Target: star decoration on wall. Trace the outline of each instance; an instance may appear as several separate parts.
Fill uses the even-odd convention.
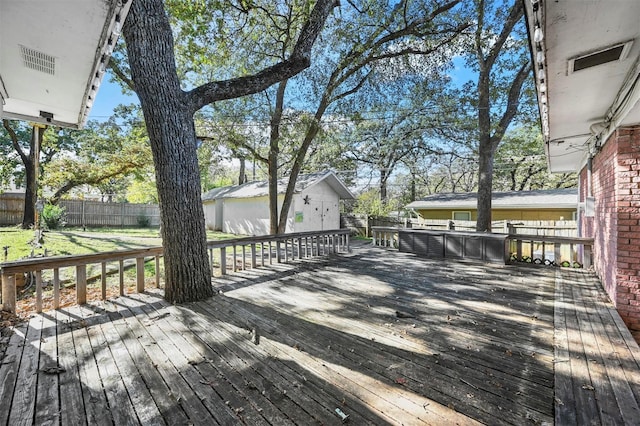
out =
[[[311,204],[310,203],[310,199],[309,195],[306,195],[303,199],[305,205]]]

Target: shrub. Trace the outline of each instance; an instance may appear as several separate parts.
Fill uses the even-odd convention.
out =
[[[55,229],[66,226],[66,219],[65,208],[56,205],[50,204],[45,205],[41,215],[41,217],[44,222],[45,227],[50,230]]]
[[[149,217],[142,215],[141,215],[137,217],[137,225],[142,228],[146,228],[150,226],[151,222]]]

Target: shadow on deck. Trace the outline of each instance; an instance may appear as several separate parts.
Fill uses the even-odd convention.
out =
[[[580,271],[433,261],[407,254],[366,247],[354,249],[354,254],[261,268],[213,280],[221,294],[203,302],[180,306],[166,305],[159,292],[149,292],[38,315],[13,330],[0,367],[0,424],[30,423],[149,424],[342,424],[337,408],[354,424],[585,424],[632,424],[637,421],[640,396],[640,351],[592,276]]]

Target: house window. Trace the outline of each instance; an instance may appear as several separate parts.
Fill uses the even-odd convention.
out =
[[[471,221],[471,212],[469,211],[453,211],[452,214],[452,219],[455,221]]]

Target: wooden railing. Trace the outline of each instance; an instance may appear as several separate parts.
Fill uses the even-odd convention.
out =
[[[216,259],[220,274],[225,275],[229,269],[235,271],[239,269],[243,270],[248,267],[253,268],[267,264],[272,264],[274,260],[278,263],[286,262],[292,260],[324,255],[341,252],[349,251],[350,245],[349,235],[350,231],[345,229],[327,231],[295,233],[241,238],[208,242],[208,247],[212,274],[215,273]],[[232,261],[232,266],[228,269],[227,262],[230,254]]]
[[[43,273],[48,274],[53,288],[53,307],[57,310],[60,306],[61,277],[60,272],[61,268],[75,268],[76,303],[83,304],[87,302],[87,265],[100,265],[101,296],[103,300],[107,298],[107,286],[108,266],[117,264],[119,275],[119,294],[124,295],[124,272],[126,265],[135,261],[136,271],[136,292],[143,292],[145,285],[145,263],[147,259],[155,259],[155,285],[160,288],[160,260],[163,254],[163,247],[116,251],[94,254],[32,258],[0,264],[0,275],[2,282],[2,309],[15,313],[17,302],[16,277],[20,275],[29,274],[35,278],[35,307],[38,312],[42,312],[43,302]],[[232,270],[255,268],[267,264],[286,262],[292,260],[349,251],[349,229],[317,232],[312,232],[256,237],[250,237],[207,242],[213,276],[216,269],[214,251],[218,253],[217,257],[220,274],[225,274],[229,271],[227,261],[231,250]],[[247,247],[250,252],[249,262],[246,255]]]
[[[589,268],[592,264],[592,253],[593,239],[588,238],[553,236],[509,234],[509,250],[508,257],[512,263],[517,262],[579,268]]]
[[[507,252],[505,257],[511,263],[527,263],[578,268],[589,268],[592,264],[592,253],[593,239],[587,238],[556,236],[509,234],[507,238],[508,243],[506,248]],[[373,246],[398,248],[398,232],[403,228],[389,227],[372,227],[372,242]]]
[[[374,246],[385,247],[398,248],[398,231],[403,228],[395,227],[389,227],[375,226],[371,228],[372,238],[372,243]]]

